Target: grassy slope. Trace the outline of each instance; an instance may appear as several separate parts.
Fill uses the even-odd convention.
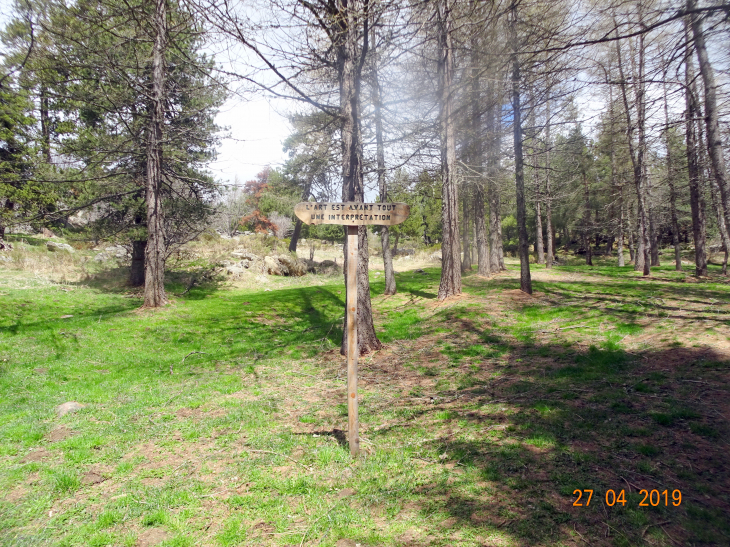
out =
[[[381,297],[382,283],[372,277],[376,323],[387,349],[362,359],[361,420],[366,454],[354,463],[341,443],[346,423],[344,364],[337,351],[345,289],[338,278],[317,286],[282,281],[269,292],[196,287],[165,310],[140,313],[138,298],[81,286],[49,285],[3,271],[0,281],[0,543],[14,545],[335,545],[507,545],[722,545],[730,543],[727,427],[730,318],[726,282],[681,283],[685,276],[663,269],[653,281],[638,280],[629,268],[566,266],[536,275],[534,298],[521,295],[513,270],[490,280],[465,277],[465,297],[439,305],[435,300],[439,270],[398,274],[399,295]],[[682,489],[681,507],[638,507],[643,489]],[[53,407],[71,399],[88,405],[77,413],[57,419]],[[627,491],[627,506],[606,507],[603,497],[607,488]],[[574,489],[595,490],[590,507],[572,507]]]

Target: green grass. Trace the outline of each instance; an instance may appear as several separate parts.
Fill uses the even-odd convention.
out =
[[[0,271],[0,545],[133,545],[155,536],[161,545],[334,545],[343,538],[365,545],[573,545],[585,540],[600,545],[671,545],[668,535],[683,544],[728,544],[730,530],[722,511],[727,501],[727,423],[713,410],[712,401],[727,399],[727,363],[711,344],[728,338],[727,305],[730,289],[717,277],[696,284],[682,283],[683,275],[662,269],[654,282],[640,281],[629,268],[560,266],[535,285],[536,299],[513,298],[518,281],[512,270],[488,281],[468,274],[464,279],[465,298],[434,305],[440,270],[399,273],[397,296],[382,298],[383,281],[371,280],[376,329],[386,349],[361,359],[362,458],[353,461],[343,440],[347,427],[344,363],[339,353],[344,295],[341,278],[270,281],[271,291],[236,290],[217,284],[196,287],[161,311],[138,311],[141,301],[132,293],[95,286],[49,284]],[[655,489],[659,483],[683,490],[682,507],[641,508],[635,487]],[[607,489],[627,489],[627,507],[604,508],[601,500]],[[573,507],[575,488],[596,490],[591,507]],[[83,403],[86,408],[58,419],[54,407],[69,400]],[[712,332],[691,330],[700,321],[715,328]]]

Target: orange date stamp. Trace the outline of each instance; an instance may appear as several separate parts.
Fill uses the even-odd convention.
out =
[[[638,494],[644,498],[637,504],[641,507],[655,507],[661,505],[668,507],[670,506],[679,507],[682,501],[682,495],[681,491],[677,489],[673,490],[670,495],[669,490],[642,490]],[[618,493],[610,488],[605,494],[605,504],[611,508],[618,503],[625,507],[627,501],[625,492],[622,488]],[[595,490],[586,489],[582,490],[576,489],[572,494],[578,498],[573,501],[573,506],[578,507],[589,507]]]

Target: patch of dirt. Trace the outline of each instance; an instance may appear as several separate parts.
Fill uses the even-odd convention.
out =
[[[38,462],[53,458],[54,454],[46,449],[41,447],[30,452],[20,460],[20,463]]]
[[[140,533],[137,539],[136,547],[150,547],[158,545],[169,538],[169,534],[165,530],[158,528],[150,528]]]
[[[28,493],[28,489],[24,486],[21,485],[16,487],[8,493],[5,497],[5,501],[12,503],[15,503],[21,500]]]
[[[46,435],[46,439],[52,442],[57,442],[65,439],[74,435],[73,431],[64,426],[60,426],[51,431]]]
[[[101,474],[94,471],[89,471],[84,474],[81,481],[83,485],[95,485],[104,482],[108,478]]]

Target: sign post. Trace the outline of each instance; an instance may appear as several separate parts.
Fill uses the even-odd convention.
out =
[[[347,364],[348,432],[349,447],[353,458],[359,454],[359,432],[357,382],[359,349],[357,334],[357,312],[358,290],[357,268],[359,247],[358,236],[358,225],[396,225],[406,220],[409,214],[409,206],[404,203],[381,203],[335,202],[323,203],[306,202],[295,205],[295,214],[305,224],[338,224],[347,226],[346,286],[347,348]]]

